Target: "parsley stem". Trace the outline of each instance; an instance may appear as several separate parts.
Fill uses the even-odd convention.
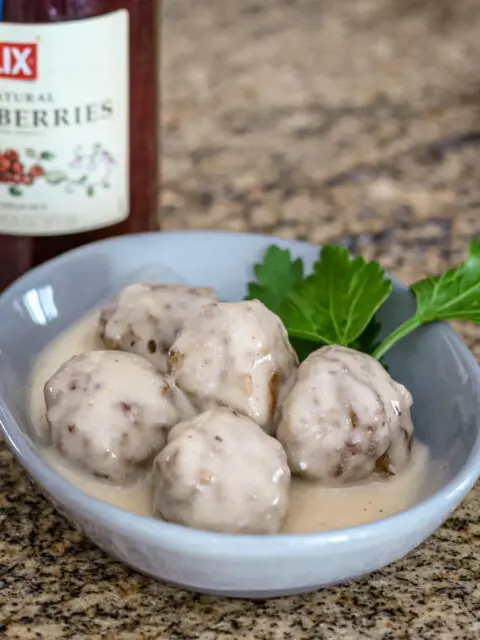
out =
[[[413,316],[398,327],[377,347],[372,355],[375,359],[380,360],[391,347],[397,342],[416,329],[422,324],[420,320],[417,316]]]

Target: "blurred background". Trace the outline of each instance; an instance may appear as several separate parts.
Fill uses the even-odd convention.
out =
[[[353,250],[382,260],[383,265],[408,282],[457,262],[464,258],[469,239],[480,233],[480,0],[243,0],[164,0],[163,33],[163,188],[161,214],[163,228],[216,228],[276,233],[281,236],[322,242],[343,241]]]

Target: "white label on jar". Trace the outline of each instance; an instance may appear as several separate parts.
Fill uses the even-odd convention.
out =
[[[129,213],[129,15],[127,10],[119,10],[99,17],[54,24],[16,24],[0,22],[0,233],[28,235],[53,235],[75,233],[109,226],[127,218]]]

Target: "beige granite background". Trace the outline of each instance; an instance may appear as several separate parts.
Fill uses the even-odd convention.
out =
[[[243,0],[165,0],[163,80],[164,97],[163,192],[161,218],[164,228],[215,228],[262,231],[316,241],[344,241],[355,251],[378,259],[406,282],[445,268],[463,259],[470,237],[480,237],[480,0]],[[402,561],[374,575],[316,594],[255,603],[199,596],[159,585],[110,560],[66,524],[31,486],[4,446],[0,446],[0,638],[68,638],[244,640],[477,640],[480,634],[480,486],[436,534]],[[480,332],[476,329],[460,327],[471,348],[480,356]]]

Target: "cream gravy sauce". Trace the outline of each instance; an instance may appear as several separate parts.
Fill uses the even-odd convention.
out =
[[[433,463],[429,458],[428,447],[415,441],[409,466],[395,478],[374,480],[353,486],[331,487],[321,486],[314,482],[293,477],[290,493],[289,512],[283,529],[284,533],[303,533],[330,530],[363,524],[387,517],[408,508],[424,495],[428,484],[437,473],[431,473]],[[47,442],[48,428],[46,421],[43,388],[46,381],[66,361],[72,356],[89,350],[102,348],[102,344],[96,336],[97,312],[84,319],[49,346],[36,363],[31,380],[31,409],[32,423],[41,442]],[[136,484],[128,487],[118,487],[94,478],[75,468],[50,447],[46,446],[42,450],[42,455],[51,467],[64,478],[89,495],[131,512],[143,515],[152,515],[151,504],[151,479],[149,475]]]

